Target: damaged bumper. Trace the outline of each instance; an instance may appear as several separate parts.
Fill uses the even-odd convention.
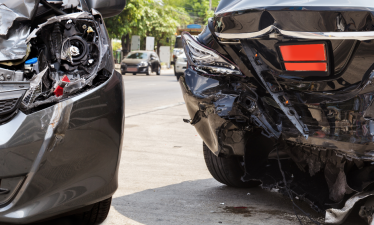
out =
[[[370,8],[352,8],[357,17],[353,17],[353,12],[346,12],[344,7],[335,6],[334,15],[330,8],[320,9],[318,3],[306,3],[299,8],[295,7],[272,6],[273,1],[269,1],[263,9],[253,6],[255,10],[242,11],[238,4],[222,1],[216,15],[208,24],[207,28],[196,39],[187,33],[182,34],[185,50],[188,60],[188,67],[180,81],[186,104],[191,119],[186,121],[193,125],[211,151],[218,157],[235,156],[243,156],[245,171],[242,175],[242,181],[261,180],[264,188],[278,188],[305,201],[318,212],[326,212],[326,223],[342,224],[356,203],[364,198],[368,203],[359,214],[371,223],[374,213],[372,201],[369,201],[372,194],[374,179],[374,116],[373,99],[374,57],[372,53],[374,48],[374,19],[372,9],[363,3],[356,4]],[[277,161],[282,165],[287,183],[285,183]],[[251,7],[247,0],[246,7]],[[347,21],[353,21],[349,26]]]
[[[122,103],[124,100],[121,74],[114,72],[110,79],[101,85],[80,95],[61,102],[55,105],[28,115],[21,112],[16,115],[12,121],[0,126],[1,137],[0,144],[0,177],[2,192],[0,188],[0,222],[19,223],[28,223],[47,218],[89,205],[108,198],[113,195],[117,187],[117,172],[121,150],[124,110]]]

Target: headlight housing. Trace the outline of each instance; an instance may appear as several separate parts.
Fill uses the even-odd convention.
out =
[[[142,61],[139,65],[140,67],[144,67],[148,66],[148,63],[144,61]]]
[[[229,60],[224,57],[214,50],[207,47],[198,42],[195,37],[191,36],[189,33],[185,32],[182,34],[183,44],[184,42],[185,53],[187,57],[190,68],[191,66],[195,70],[207,75],[234,75],[243,76],[238,66],[237,66]]]

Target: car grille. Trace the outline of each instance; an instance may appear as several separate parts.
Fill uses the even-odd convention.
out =
[[[137,67],[139,65],[137,64],[127,64],[126,62],[126,66],[129,67]]]
[[[6,123],[16,115],[18,111],[18,108],[21,98],[12,98],[10,99],[0,100],[0,125]]]
[[[4,113],[7,113],[13,109],[17,107],[16,106],[18,102],[18,98],[14,98],[12,99],[0,100],[0,115]]]

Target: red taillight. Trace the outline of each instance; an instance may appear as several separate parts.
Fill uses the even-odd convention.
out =
[[[280,46],[280,50],[284,61],[326,61],[325,45],[323,44],[310,44],[306,45],[288,45]]]
[[[279,48],[283,60],[284,66],[286,71],[301,71],[299,72],[308,71],[318,71],[327,72],[328,68],[327,57],[325,44],[296,44],[292,45],[280,45]]]
[[[327,71],[327,63],[284,63],[285,67],[287,71]]]

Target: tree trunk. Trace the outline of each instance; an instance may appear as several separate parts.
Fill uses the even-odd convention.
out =
[[[159,56],[160,55],[160,51],[161,43],[159,38],[157,41],[157,46],[156,44],[157,48],[157,55]]]
[[[131,45],[130,38],[129,34],[125,34],[127,35],[123,35],[121,38],[121,41],[123,56],[127,55],[130,51]]]

